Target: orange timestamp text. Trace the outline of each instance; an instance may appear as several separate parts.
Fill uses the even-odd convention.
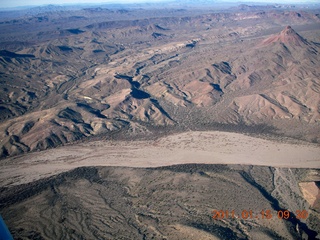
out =
[[[212,218],[215,219],[236,219],[234,218],[243,219],[272,219],[275,217],[279,219],[284,219],[286,220],[295,218],[298,219],[306,219],[308,216],[308,212],[305,210],[297,210],[295,214],[287,210],[283,210],[273,211],[267,209],[259,212],[260,213],[255,213],[251,210],[242,210],[240,214],[239,214],[234,210],[213,210],[212,213]]]

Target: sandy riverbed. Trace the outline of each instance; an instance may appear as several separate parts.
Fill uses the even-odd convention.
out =
[[[263,139],[236,133],[212,131],[210,132],[189,132],[171,135],[156,140],[148,141],[98,141],[62,147],[39,152],[32,153],[10,158],[0,161],[0,180],[1,186],[15,185],[32,181],[83,166],[117,166],[140,167],[155,167],[178,164],[193,163],[220,164],[243,164],[265,166],[297,168],[320,168],[320,149],[319,145],[308,143],[297,144]]]

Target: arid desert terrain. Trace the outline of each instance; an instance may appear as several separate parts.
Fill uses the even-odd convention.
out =
[[[320,239],[320,4],[301,5],[220,4],[173,1],[165,5],[161,4],[52,5],[0,11],[0,213],[15,239]]]

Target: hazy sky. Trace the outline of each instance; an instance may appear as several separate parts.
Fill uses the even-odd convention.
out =
[[[124,3],[143,2],[158,2],[162,0],[34,0],[30,1],[22,0],[0,0],[0,8],[8,7],[25,6],[39,5],[52,4],[65,4],[84,3]]]
[[[168,0],[32,0],[28,1],[24,0],[0,0],[0,8],[12,7],[21,6],[42,5],[49,4],[63,4],[84,3],[124,3],[143,2],[151,2],[170,1]],[[266,0],[223,0],[221,1],[232,2],[270,2],[287,3],[308,2],[315,2],[320,1],[320,0]]]

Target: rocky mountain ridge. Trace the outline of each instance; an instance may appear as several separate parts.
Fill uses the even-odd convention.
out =
[[[13,41],[8,45],[5,40],[1,42],[0,63],[1,88],[0,119],[1,157],[53,147],[93,136],[108,136],[114,132],[125,131],[130,135],[144,135],[156,134],[157,127],[168,127],[182,130],[204,128],[212,129],[222,125],[254,127],[265,126],[275,133],[319,143],[320,100],[319,65],[319,44],[300,35],[288,26],[275,35],[258,37],[254,35],[264,27],[271,27],[280,22],[295,21],[296,15],[275,13],[271,9],[253,20],[257,22],[255,30],[251,27],[252,15],[258,16],[257,12],[223,13],[184,17],[156,18],[135,21],[88,23],[85,28],[73,26],[60,31],[38,32],[37,36],[43,35],[51,39],[29,45]],[[301,13],[299,18],[311,23],[318,20],[311,14]],[[240,17],[236,26],[227,17],[231,14],[238,17],[245,15],[250,18]],[[278,16],[273,22],[266,21],[271,14]],[[113,15],[112,11],[104,14]]]

